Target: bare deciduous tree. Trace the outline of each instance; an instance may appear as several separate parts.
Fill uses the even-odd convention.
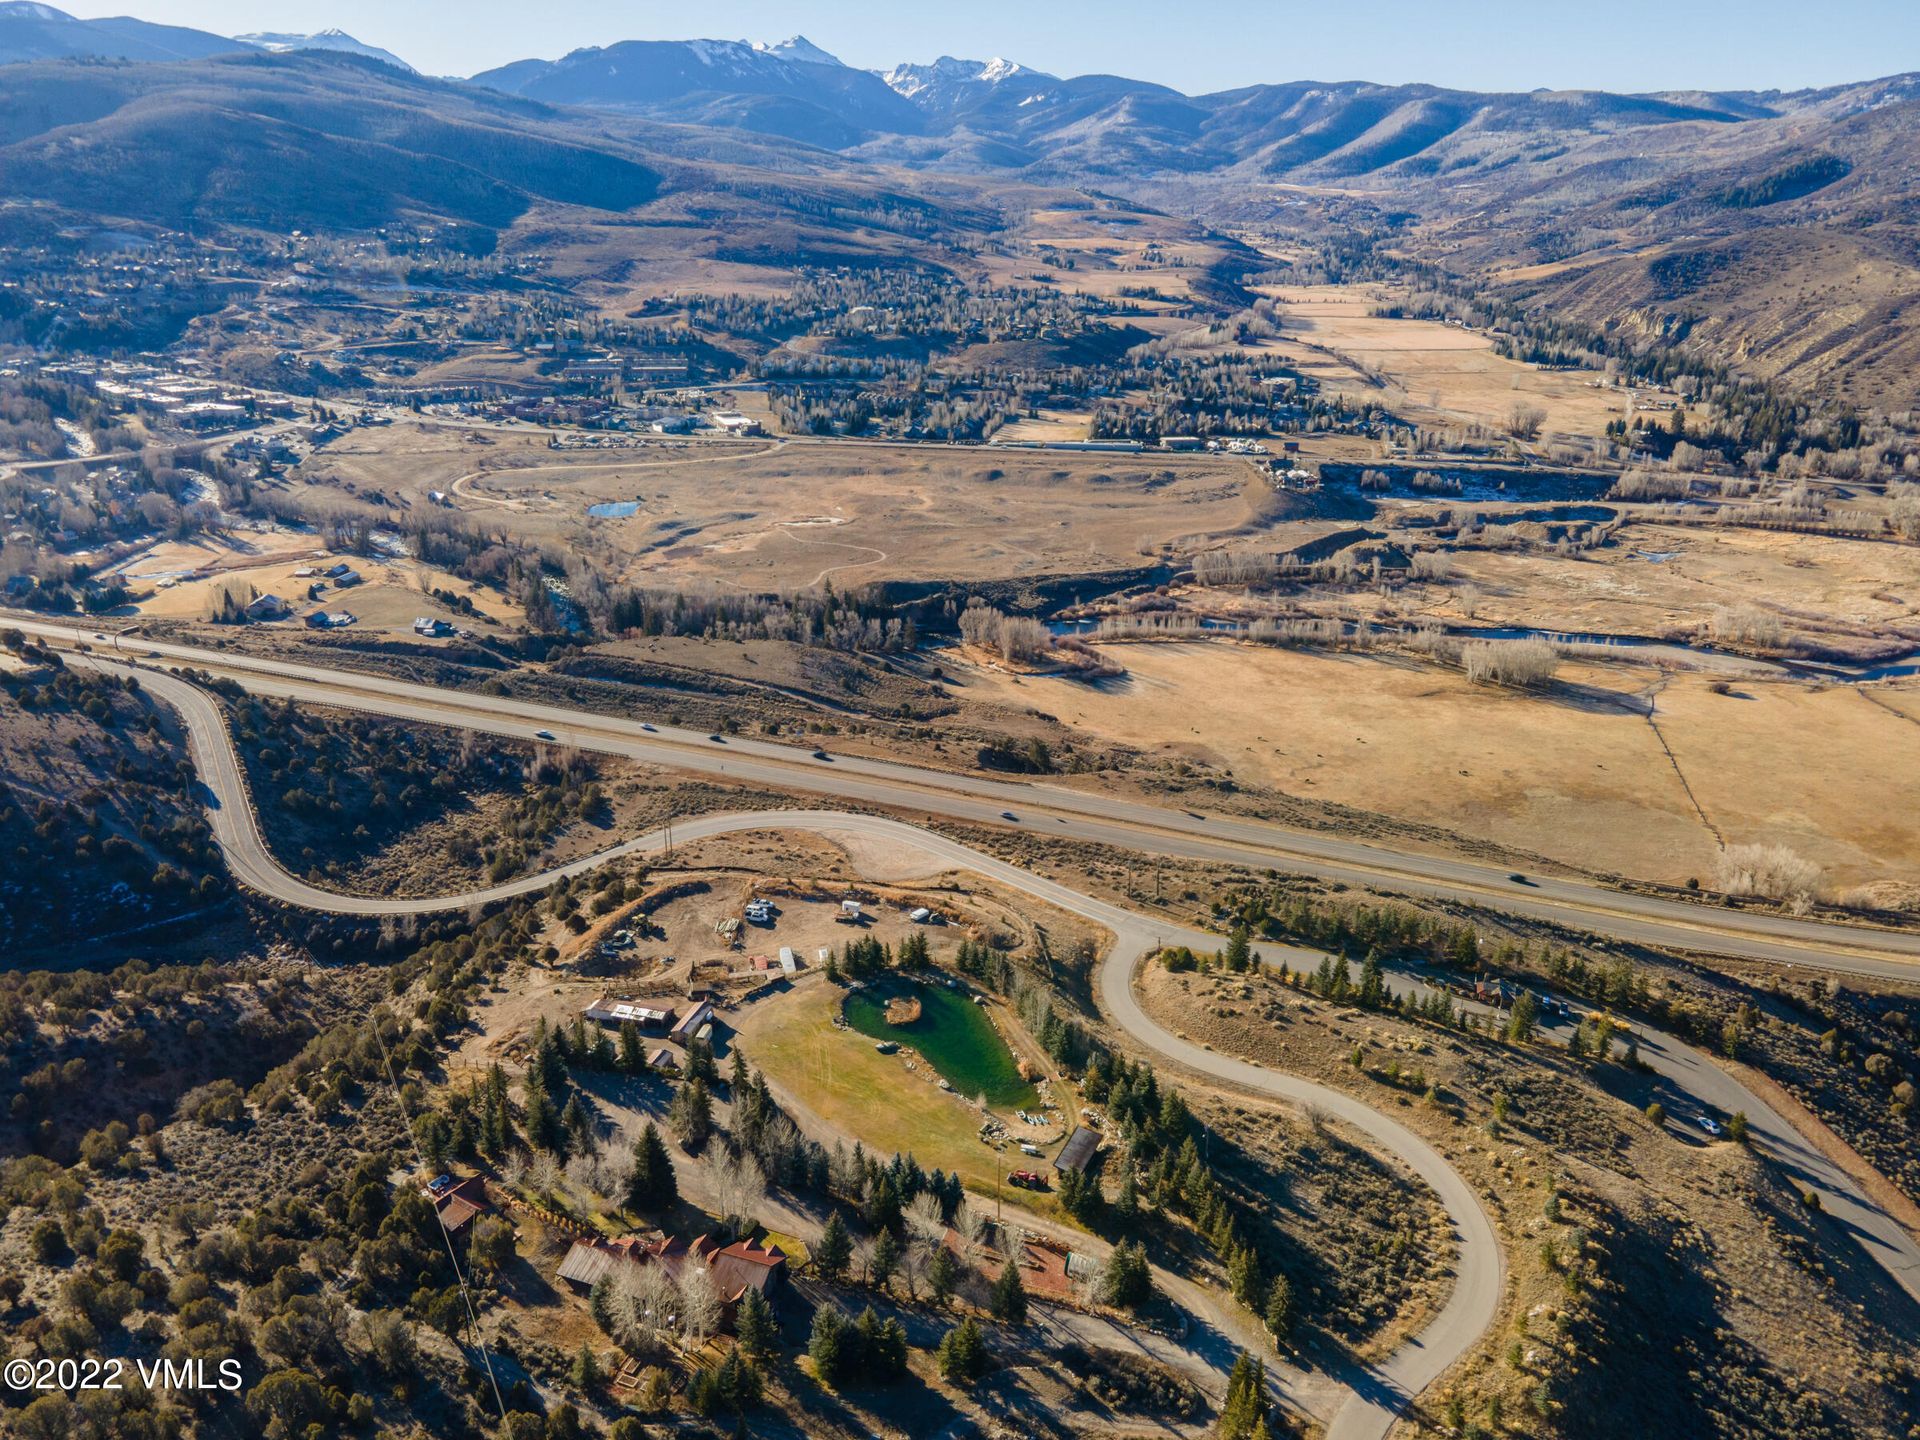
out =
[[[1747,844],[1727,847],[1720,852],[1716,864],[1716,887],[1729,895],[1755,896],[1783,901],[1803,910],[1818,897],[1823,876],[1819,866],[1782,845]]]
[[[630,1353],[645,1354],[662,1349],[675,1328],[680,1307],[679,1291],[664,1268],[657,1264],[619,1266],[608,1299],[609,1321],[613,1334]]]
[[[702,1264],[690,1260],[683,1268],[679,1288],[681,1332],[690,1348],[697,1348],[719,1329],[722,1316],[721,1297],[710,1270]]]
[[[1507,432],[1517,439],[1532,440],[1537,438],[1548,417],[1546,411],[1538,407],[1520,401],[1512,407],[1505,421]]]
[[[1558,650],[1549,642],[1535,638],[1507,641],[1474,641],[1461,646],[1461,662],[1469,680],[1475,683],[1523,687],[1543,685],[1551,679],[1558,667],[1560,658]]]
[[[938,1198],[930,1193],[922,1191],[908,1208],[905,1215],[905,1222],[908,1232],[914,1239],[927,1244],[937,1244],[947,1228]]]
[[[715,1146],[707,1155],[705,1165],[712,1188],[714,1207],[734,1234],[750,1233],[758,1222],[758,1212],[766,1201],[768,1183],[760,1165],[750,1152],[731,1153],[726,1147]]]

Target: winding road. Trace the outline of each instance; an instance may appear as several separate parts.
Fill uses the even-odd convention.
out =
[[[993,779],[900,762],[849,756],[816,759],[803,747],[735,737],[718,743],[706,734],[633,719],[295,662],[86,629],[36,616],[0,612],[0,625],[66,649],[97,647],[109,655],[195,668],[236,681],[256,694],[531,740],[542,739],[683,770],[1022,831],[1030,835],[1116,846],[1162,857],[1285,869],[1322,878],[1471,903],[1638,943],[1908,982],[1920,976],[1920,933],[1830,922],[1620,890],[1570,877],[1539,875],[1520,885],[1503,867],[1437,853],[1400,851],[1322,831],[1294,830],[1269,821],[1198,813],[1048,784]]]
[[[253,692],[526,738],[543,738],[677,767],[988,823],[1170,856],[1290,868],[1489,903],[1631,938],[1843,969],[1876,966],[1910,977],[1920,937],[1741,912],[1724,913],[1574,882],[1541,880],[1524,899],[1488,867],[1434,856],[1401,854],[1340,839],[1047,787],[986,780],[874,760],[814,759],[804,751],[762,742],[727,742],[623,719],[209,650],[131,640],[120,651],[231,675]],[[1431,1187],[1450,1219],[1456,1247],[1455,1284],[1445,1305],[1420,1332],[1380,1365],[1338,1376],[1348,1392],[1327,1423],[1329,1440],[1380,1440],[1404,1406],[1471,1349],[1496,1318],[1506,1278],[1503,1252],[1488,1212],[1471,1184],[1419,1135],[1360,1100],[1320,1084],[1206,1050],[1167,1030],[1140,1008],[1132,982],[1140,961],[1162,944],[1217,948],[1219,937],[1132,912],[898,819],[839,811],[797,809],[694,817],[672,827],[675,842],[742,831],[788,829],[880,840],[1033,896],[1106,928],[1116,937],[1099,974],[1099,1001],[1112,1022],[1159,1059],[1251,1093],[1317,1109],[1363,1134]],[[623,855],[664,851],[668,832],[655,831],[561,867],[491,887],[438,897],[399,899],[344,895],[316,887],[282,869],[265,844],[221,710],[204,690],[168,671],[87,653],[74,662],[128,676],[182,716],[215,836],[237,881],[264,896],[315,911],[376,917],[472,908],[537,891]],[[1746,1112],[1755,1145],[1821,1196],[1824,1208],[1909,1295],[1920,1302],[1920,1246],[1845,1173],[1753,1092],[1691,1047],[1642,1031],[1642,1059],[1700,1106]],[[42,638],[85,648],[88,633],[39,621],[9,621]],[[1262,946],[1263,958],[1298,957],[1289,947]]]

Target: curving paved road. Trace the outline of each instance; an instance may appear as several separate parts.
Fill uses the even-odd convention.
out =
[[[1166,1030],[1143,1011],[1133,991],[1133,973],[1143,958],[1167,943],[1215,949],[1219,937],[1137,914],[918,827],[883,817],[825,810],[791,810],[696,817],[675,826],[678,840],[779,828],[864,836],[923,852],[951,869],[970,871],[1110,929],[1116,938],[1099,975],[1100,1003],[1113,1022],[1161,1059],[1242,1089],[1301,1105],[1313,1105],[1372,1138],[1431,1187],[1451,1219],[1457,1248],[1456,1283],[1445,1306],[1420,1333],[1380,1366],[1340,1376],[1350,1392],[1329,1423],[1328,1440],[1379,1440],[1402,1408],[1470,1349],[1496,1318],[1505,1280],[1504,1256],[1489,1216],[1471,1186],[1424,1138],[1344,1092],[1201,1048]],[[561,867],[491,887],[441,897],[394,899],[348,896],[320,889],[288,873],[271,856],[251,808],[241,766],[219,707],[202,690],[175,675],[84,656],[77,663],[138,677],[151,694],[176,709],[186,725],[192,755],[207,788],[209,820],[236,879],[257,892],[294,905],[325,912],[379,916],[469,908],[544,889],[556,879],[590,871],[617,856],[663,850],[670,837],[658,830]],[[1675,1039],[1642,1030],[1641,1056],[1658,1073],[1701,1106],[1747,1113],[1754,1143],[1820,1196],[1828,1212],[1911,1297],[1920,1302],[1920,1245],[1768,1104],[1702,1054]],[[1263,959],[1301,958],[1293,947],[1262,946]],[[1419,977],[1399,972],[1399,984],[1419,984]]]
[[[791,829],[872,837],[926,853],[944,866],[970,872],[1027,893],[1112,930],[1116,938],[1099,978],[1102,1004],[1136,1042],[1165,1059],[1251,1091],[1298,1104],[1313,1104],[1369,1136],[1433,1188],[1452,1220],[1458,1249],[1454,1290],[1442,1311],[1395,1355],[1378,1367],[1341,1377],[1349,1393],[1329,1421],[1328,1440],[1380,1440],[1402,1407],[1472,1347],[1495,1319],[1504,1285],[1504,1256],[1490,1219],[1470,1186],[1430,1145],[1397,1122],[1337,1090],[1200,1049],[1165,1030],[1141,1010],[1131,991],[1134,968],[1157,945],[1179,943],[1214,948],[1218,937],[1155,922],[930,832],[894,820],[845,812],[796,810],[695,817],[674,826],[676,841],[754,830]],[[272,857],[254,815],[238,757],[220,709],[206,693],[176,676],[83,657],[79,662],[119,675],[136,674],[148,693],[177,710],[186,724],[190,750],[208,793],[205,797],[213,832],[237,881],[259,893],[299,907],[339,914],[381,916],[463,909],[543,890],[557,878],[589,871],[618,856],[664,850],[668,837],[664,828],[565,866],[491,887],[440,897],[404,899],[358,897],[322,890],[287,872]]]
[[[737,737],[717,744],[705,734],[614,716],[192,646],[109,636],[121,655],[203,668],[260,694],[527,739],[540,738],[665,766],[1020,830],[1032,834],[1115,846],[1171,858],[1284,868],[1329,879],[1478,904],[1635,942],[1911,982],[1920,972],[1920,933],[1838,924],[1624,892],[1570,878],[1541,876],[1517,885],[1504,869],[1446,855],[1398,851],[1322,832],[1294,831],[1265,821],[1206,815],[1051,785],[989,779],[897,762],[846,756],[816,761],[805,748]],[[7,617],[1,623],[67,648],[91,643],[92,632],[39,617]]]

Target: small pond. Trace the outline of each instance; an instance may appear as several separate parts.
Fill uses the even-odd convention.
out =
[[[885,981],[848,994],[842,1011],[851,1027],[862,1035],[915,1049],[960,1095],[984,1099],[990,1107],[1002,1110],[1032,1106],[1038,1101],[1035,1087],[1020,1076],[1014,1057],[983,1008],[975,1004],[965,990],[901,981]],[[921,1001],[920,1018],[905,1024],[890,1024],[885,1013],[888,998],[905,995]]]

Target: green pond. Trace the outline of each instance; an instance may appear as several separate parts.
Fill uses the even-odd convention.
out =
[[[849,993],[844,1003],[844,1015],[851,1027],[863,1035],[913,1048],[962,1096],[984,1097],[988,1105],[1001,1110],[1032,1106],[1038,1098],[1033,1085],[1020,1077],[1014,1057],[982,1007],[975,1004],[964,991],[929,985],[889,983]],[[911,995],[922,1001],[921,1017],[909,1025],[892,1025],[885,1019],[885,1002],[892,995]]]

